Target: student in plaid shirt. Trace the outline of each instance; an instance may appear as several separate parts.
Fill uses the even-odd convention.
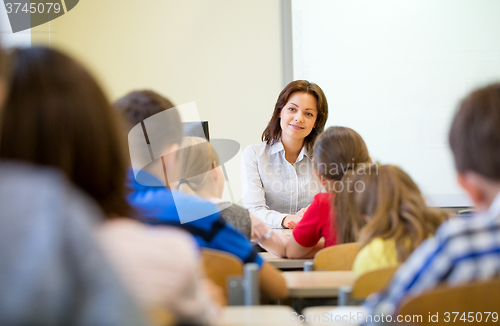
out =
[[[454,157],[459,183],[469,194],[478,213],[471,217],[458,217],[450,220],[441,226],[434,237],[422,243],[396,273],[388,290],[384,293],[375,294],[368,298],[365,304],[368,315],[397,314],[403,299],[414,296],[431,289],[441,283],[453,286],[470,282],[491,279],[500,275],[500,82],[474,91],[462,101],[453,121],[449,135],[449,141]]]

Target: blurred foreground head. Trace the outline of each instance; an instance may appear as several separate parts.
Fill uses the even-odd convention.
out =
[[[0,108],[1,108],[5,100],[8,82],[8,76],[9,66],[8,61],[9,63],[8,57],[3,49],[0,46]],[[1,120],[1,113],[0,115],[0,122]]]
[[[60,170],[72,181],[97,201],[107,215],[129,216],[130,210],[125,198],[126,164],[121,122],[112,108],[100,86],[84,67],[68,56],[58,51],[42,47],[16,49],[12,54],[12,68],[10,86],[4,107],[0,151],[0,157],[4,159],[20,160],[42,165],[54,167]]]
[[[474,90],[463,99],[453,120],[449,134],[449,143],[454,156],[455,166],[458,173],[458,181],[469,194],[475,205],[479,209],[487,209],[500,190],[500,153],[499,149],[500,139],[500,83],[496,83]]]

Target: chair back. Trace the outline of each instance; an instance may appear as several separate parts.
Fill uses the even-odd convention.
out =
[[[224,290],[224,294],[226,298],[228,297],[227,292],[226,281],[229,276],[243,276],[243,263],[235,256],[226,252],[211,249],[203,248],[202,253],[204,269],[207,277]]]
[[[346,244],[341,244],[332,246],[321,250],[315,255],[314,260],[314,270],[341,271],[345,271],[352,270],[353,264],[356,256],[359,250],[359,243],[348,243]]]
[[[399,265],[392,267],[384,268],[368,272],[362,275],[356,280],[352,290],[351,297],[353,299],[364,299],[373,293],[382,290],[390,281],[392,277],[399,267]]]
[[[500,320],[499,312],[500,302],[500,278],[496,278],[489,281],[476,282],[453,287],[444,285],[440,286],[435,289],[406,300],[403,302],[399,315],[416,315],[421,314],[423,317],[421,322],[412,324],[425,325],[447,324],[446,319],[448,315],[451,322],[463,324],[464,317],[470,324],[477,323],[483,325],[497,325]],[[429,320],[429,314],[432,316],[438,314],[439,320],[438,324]],[[488,321],[485,320],[489,314]],[[458,311],[458,315],[454,313]]]
[[[151,310],[147,311],[147,315],[148,315],[153,325],[158,325],[165,326],[178,325],[178,323],[174,314],[167,310],[163,308],[164,309],[157,308],[159,309]]]

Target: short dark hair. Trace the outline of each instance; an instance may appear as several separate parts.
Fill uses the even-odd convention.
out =
[[[308,150],[312,149],[317,136],[323,132],[328,116],[328,105],[325,94],[317,84],[311,83],[306,80],[297,80],[288,84],[281,92],[278,97],[272,117],[262,135],[262,141],[266,141],[268,145],[281,140],[280,114],[282,109],[288,101],[291,95],[295,92],[303,92],[313,95],[317,101],[318,114],[316,120],[315,127],[305,139],[305,145]]]
[[[41,47],[18,49],[13,52],[13,62],[11,82],[3,113],[3,127],[1,131],[0,157],[10,159],[20,160],[58,168],[74,183],[96,200],[106,215],[130,216],[133,212],[126,199],[128,192],[126,186],[127,163],[123,138],[123,126],[118,115],[112,108],[100,86],[84,67],[68,56],[52,49]]]
[[[461,101],[458,111],[453,120],[449,134],[449,142],[454,158],[456,168],[457,172],[473,171],[478,173],[491,180],[500,181],[500,153],[499,149],[500,139],[500,83],[495,83],[473,91]]]
[[[330,127],[319,136],[314,146],[314,158],[315,168],[318,173],[327,179],[339,182],[347,169],[354,169],[358,164],[367,163],[370,159],[367,147],[362,137],[357,132],[350,128],[344,127],[337,126]]]
[[[146,119],[156,114],[169,109],[169,119],[165,121],[165,130],[168,131],[168,136],[164,140],[166,141],[165,146],[170,146],[174,144],[180,144],[183,136],[183,128],[179,114],[173,103],[163,96],[151,90],[141,90],[137,91],[133,91],[124,96],[116,101],[114,105],[127,121],[129,125],[129,130]]]

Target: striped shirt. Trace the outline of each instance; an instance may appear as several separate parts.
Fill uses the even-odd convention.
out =
[[[397,313],[403,300],[411,296],[416,296],[441,284],[453,286],[478,281],[488,280],[500,275],[500,192],[487,212],[481,213],[471,217],[458,217],[444,223],[437,231],[435,237],[427,240],[421,244],[395,274],[387,291],[383,293],[377,293],[369,297],[365,303],[369,315],[382,314],[393,314]]]

